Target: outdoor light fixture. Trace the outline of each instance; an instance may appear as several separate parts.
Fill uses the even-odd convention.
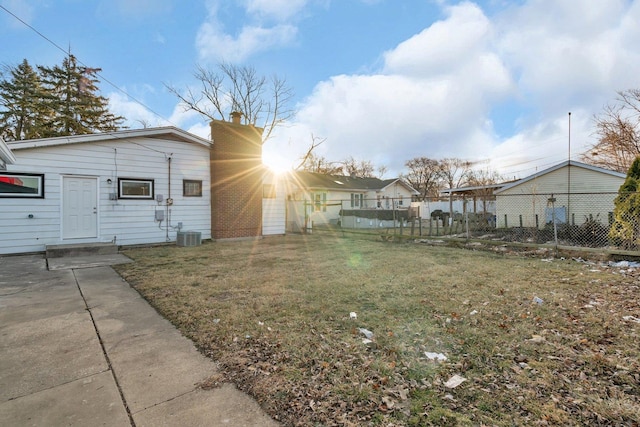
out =
[[[107,184],[111,185],[112,183],[112,179],[108,178],[110,179],[107,179]]]

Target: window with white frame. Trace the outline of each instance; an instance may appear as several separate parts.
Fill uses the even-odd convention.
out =
[[[352,193],[351,196],[351,207],[354,208],[360,207],[364,207],[364,195],[362,194],[356,194]]]
[[[327,194],[325,193],[314,193],[312,196],[314,207],[314,211],[317,212],[326,212],[326,204]]]
[[[154,199],[154,179],[118,178],[118,198],[123,199]]]
[[[0,197],[7,198],[44,198],[44,174],[16,173],[0,173]]]

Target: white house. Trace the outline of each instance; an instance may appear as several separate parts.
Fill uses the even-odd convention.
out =
[[[381,211],[408,210],[411,205],[412,196],[420,194],[403,180],[398,178],[384,180],[376,178],[364,178],[348,176],[328,175],[309,172],[293,172],[286,179],[288,203],[287,219],[289,229],[309,228],[311,224],[320,225],[336,223],[340,220],[344,220],[344,215],[347,210],[374,210]]]
[[[111,242],[120,245],[174,241],[178,230],[200,232],[203,239],[211,237],[210,147],[212,142],[173,127],[165,127],[11,142],[0,146],[0,155],[5,168],[0,174],[0,254],[43,251],[46,245],[72,243]]]
[[[568,223],[572,225],[580,225],[589,220],[595,220],[607,226],[614,208],[614,200],[620,187],[626,178],[625,174],[601,168],[572,160],[563,162],[535,174],[509,184],[495,191],[497,228],[519,227],[534,227],[541,228],[554,220],[558,223]]]

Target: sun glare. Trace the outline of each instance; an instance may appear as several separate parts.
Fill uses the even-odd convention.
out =
[[[281,175],[291,171],[293,167],[287,161],[287,160],[279,156],[269,155],[263,152],[263,164],[273,173],[277,175]]]

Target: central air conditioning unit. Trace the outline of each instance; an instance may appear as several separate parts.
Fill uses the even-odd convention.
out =
[[[177,232],[176,242],[177,246],[181,246],[185,247],[190,246],[197,246],[201,245],[201,232],[189,231],[183,232]]]

